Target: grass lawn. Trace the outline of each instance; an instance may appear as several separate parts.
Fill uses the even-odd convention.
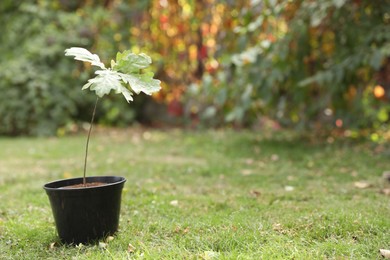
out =
[[[191,132],[146,130],[138,130],[102,133],[95,132],[91,140],[88,175],[119,175],[128,178],[123,194],[120,225],[120,229],[112,241],[105,244],[69,246],[59,244],[48,199],[42,187],[45,182],[68,177],[78,177],[82,174],[85,136],[73,136],[58,138],[0,138],[0,259],[358,259],[380,259],[379,249],[390,249],[390,197],[379,192],[386,185],[382,179],[382,172],[390,170],[389,153],[374,153],[370,144],[333,143],[309,144],[276,132],[272,138],[263,137],[261,133],[224,131]]]

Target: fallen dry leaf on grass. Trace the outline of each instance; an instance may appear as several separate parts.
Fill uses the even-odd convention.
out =
[[[273,230],[281,234],[287,234],[288,232],[289,231],[285,229],[282,224],[278,223],[274,223],[272,227]]]
[[[386,189],[382,189],[380,192],[385,195],[388,196],[390,196],[390,188],[384,188]]]
[[[216,259],[218,258],[220,254],[218,252],[210,251],[205,251],[202,257],[203,259],[207,260]]]
[[[129,243],[128,246],[127,251],[130,253],[134,253],[136,249],[133,245]]]
[[[385,181],[389,183],[390,183],[390,171],[384,171],[382,176]]]
[[[380,251],[381,256],[387,259],[390,259],[390,250],[382,249],[378,250]]]
[[[261,194],[261,192],[256,190],[252,190],[251,189],[250,194],[255,197],[259,197]]]
[[[84,247],[85,246],[81,243],[80,242],[77,246],[76,244],[76,248],[80,249]]]
[[[354,185],[355,187],[361,189],[365,189],[371,187],[371,184],[367,182],[363,181],[357,181],[359,182],[355,182]]]
[[[289,181],[292,181],[296,178],[294,176],[290,175],[288,176],[287,177],[288,182]]]
[[[249,169],[242,169],[241,171],[241,175],[246,176],[253,174],[253,171]]]
[[[51,244],[50,242],[49,249],[53,250],[51,249],[56,249],[54,248],[58,245],[57,244],[56,242],[52,242]]]
[[[180,228],[182,227],[177,226],[174,231],[175,233],[184,235],[188,233],[190,230],[190,229],[191,228],[187,227],[184,229]]]
[[[170,205],[174,206],[178,206],[179,203],[178,200],[172,200],[170,203]]]
[[[284,187],[285,191],[289,192],[294,191],[295,188],[292,186],[286,186]]]
[[[105,249],[107,248],[107,243],[101,242],[99,242],[98,246],[100,247],[98,248]]]
[[[112,236],[108,236],[106,239],[106,243],[110,242],[114,240],[114,237]]]
[[[274,223],[272,227],[274,231],[279,231],[283,229],[281,224],[279,223]]]

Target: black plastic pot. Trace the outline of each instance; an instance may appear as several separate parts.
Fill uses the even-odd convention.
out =
[[[102,182],[107,184],[102,186],[81,188],[63,188],[63,187],[82,183],[83,178],[77,178],[61,180],[56,181],[45,184],[44,188],[49,198],[59,237],[61,242],[70,244],[89,243],[113,234],[118,230],[121,199],[122,190],[126,179],[122,177],[112,176],[96,176],[94,177],[87,177],[87,183],[96,182]]]

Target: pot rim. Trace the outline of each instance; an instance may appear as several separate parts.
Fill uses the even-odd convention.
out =
[[[68,178],[64,179],[60,179],[53,181],[47,183],[43,185],[43,188],[48,191],[60,190],[63,191],[69,191],[84,190],[101,188],[116,185],[123,183],[127,181],[125,177],[121,176],[107,175],[103,176],[90,176],[86,177],[87,182],[92,179],[113,178],[118,178],[118,180],[113,182],[108,183],[104,183],[104,185],[98,186],[87,187],[73,188],[64,188],[63,186],[57,187],[50,187],[50,185],[52,185],[56,184],[60,182],[64,182],[68,181],[73,182],[77,180],[81,180],[84,178],[82,177]]]

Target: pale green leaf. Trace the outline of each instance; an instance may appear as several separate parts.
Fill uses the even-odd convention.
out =
[[[65,52],[65,56],[75,56],[75,58],[73,59],[77,60],[89,62],[94,66],[100,67],[101,69],[105,69],[105,67],[103,63],[100,60],[99,56],[95,54],[90,53],[89,51],[83,48],[77,47],[71,47],[73,48],[66,49]]]
[[[113,90],[118,94],[122,94],[128,102],[132,101],[133,99],[131,90],[138,94],[142,92],[149,95],[161,89],[159,80],[153,79],[154,74],[151,72],[142,73],[142,70],[148,67],[152,62],[150,57],[144,53],[136,54],[126,51],[122,53],[118,52],[116,61],[111,60],[111,65],[112,69],[105,68],[97,55],[91,53],[86,49],[75,47],[65,50],[65,56],[75,56],[75,59],[89,62],[93,65],[102,68],[94,73],[98,75],[95,78],[89,79],[87,83],[83,86],[83,90],[88,88],[96,93],[97,96],[102,97],[108,94]],[[129,85],[130,89],[125,86]]]
[[[144,69],[148,67],[152,62],[151,58],[147,55],[143,53],[139,54],[135,54],[130,52],[131,51],[126,51],[122,53],[119,52],[117,53],[116,62],[112,68],[117,71],[119,71],[123,73],[132,73],[139,72],[140,69]]]
[[[159,91],[161,89],[160,84],[161,83],[159,80],[153,79],[153,75],[155,75],[151,72],[146,72],[148,73],[140,74],[128,74],[118,73],[119,75],[125,83],[129,84],[131,88],[134,92],[138,94],[141,92],[146,93],[144,94],[150,95],[155,92]]]
[[[119,73],[114,71],[108,70],[99,70],[95,72],[97,76],[87,81],[89,82],[83,86],[82,90],[89,88],[96,93],[97,96],[102,97],[105,95],[109,94],[112,89],[118,94],[123,94],[128,103],[133,100],[131,93],[128,89],[122,86],[121,77],[117,74]]]
[[[117,90],[117,94],[121,93],[121,95],[122,93],[128,103],[130,103],[130,101],[133,101],[132,93],[125,87],[121,86],[119,92]]]

